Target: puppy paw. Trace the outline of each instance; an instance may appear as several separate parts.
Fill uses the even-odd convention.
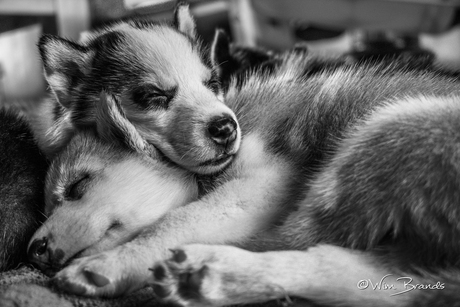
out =
[[[59,288],[70,293],[87,296],[117,296],[127,292],[136,285],[136,278],[132,275],[128,266],[120,260],[116,253],[106,252],[92,256],[75,259],[71,264],[60,271],[56,275],[53,279],[53,283]]]
[[[184,306],[221,306],[238,303],[239,300],[248,301],[247,294],[251,292],[250,284],[255,282],[248,267],[251,259],[251,253],[234,247],[226,246],[192,245],[186,246],[173,250],[171,258],[165,261],[157,263],[152,269],[152,286],[157,297],[162,300]]]

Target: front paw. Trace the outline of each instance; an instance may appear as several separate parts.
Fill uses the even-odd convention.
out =
[[[56,275],[53,279],[54,284],[65,291],[80,295],[89,296],[117,296],[127,292],[133,287],[135,283],[130,271],[126,264],[122,262],[115,252],[104,252],[97,255],[75,259],[71,264],[60,271]]]
[[[245,267],[245,261],[250,259],[250,254],[247,252],[234,247],[226,246],[192,245],[188,245],[172,251],[172,257],[168,260],[157,263],[151,270],[154,276],[151,277],[153,289],[157,297],[166,302],[171,302],[183,306],[221,306],[235,303],[238,299],[238,295],[246,293],[245,284],[249,281]]]

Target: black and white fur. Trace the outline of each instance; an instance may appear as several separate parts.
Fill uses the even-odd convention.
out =
[[[239,303],[249,303],[294,296],[333,306],[456,306],[460,298],[457,291],[459,284],[459,187],[460,95],[458,83],[454,80],[397,66],[349,65],[325,69],[305,78],[305,68],[310,60],[308,56],[291,55],[286,57],[283,63],[270,75],[263,71],[250,74],[244,86],[231,88],[225,100],[238,116],[243,132],[242,150],[249,143],[256,143],[250,137],[256,134],[266,150],[264,156],[274,155],[291,168],[290,176],[277,183],[290,190],[278,204],[286,209],[270,230],[236,245],[259,251],[278,250],[264,253],[253,253],[233,247],[191,245],[176,249],[170,259],[155,266],[152,275],[154,288],[161,297],[185,306],[220,306]]]
[[[216,68],[196,34],[195,23],[186,4],[179,4],[176,10],[173,25],[155,23],[139,20],[119,22],[89,34],[80,42],[73,42],[59,37],[46,35],[41,38],[38,45],[44,65],[44,71],[55,101],[43,104],[35,126],[41,147],[51,157],[64,147],[76,130],[95,126],[95,105],[99,100],[99,94],[103,89],[118,97],[126,116],[144,138],[170,160],[193,172],[205,174],[217,172],[229,164],[238,148],[240,136],[239,127],[233,113],[223,102]]]
[[[31,239],[29,250],[29,259],[51,275],[74,257],[94,254],[117,246],[131,240],[168,211],[196,199],[198,195],[198,185],[195,177],[189,172],[163,160],[157,150],[143,139],[122,112],[121,105],[114,97],[103,92],[96,108],[96,129],[77,130],[65,148],[56,155],[47,174],[45,192],[45,214],[49,217]],[[142,191],[134,197],[130,193],[118,194],[117,189],[121,186],[130,191],[138,190]],[[125,205],[132,202],[135,207]]]
[[[341,306],[432,306],[457,302],[459,233],[458,222],[458,159],[460,96],[457,81],[428,72],[414,71],[400,66],[372,65],[325,65],[324,69],[308,70],[310,63],[319,63],[307,54],[287,54],[269,71],[264,69],[250,73],[243,84],[231,83],[225,101],[237,115],[243,135],[241,146],[233,162],[216,178],[213,191],[183,206],[172,208],[141,232],[135,231],[133,239],[117,246],[97,254],[87,251],[75,251],[57,242],[64,242],[67,238],[55,232],[45,233],[43,229],[57,227],[61,221],[53,218],[54,210],[61,212],[79,202],[110,208],[111,200],[129,194],[121,207],[142,214],[148,204],[138,196],[157,189],[130,185],[128,189],[112,180],[128,170],[122,168],[108,178],[98,176],[96,181],[87,180],[80,198],[48,203],[51,218],[41,231],[55,242],[48,245],[43,265],[61,267],[74,257],[86,256],[73,261],[55,276],[56,285],[66,290],[88,296],[116,296],[152,283],[158,297],[186,306],[215,306],[263,301],[287,296],[298,296],[318,302]],[[399,277],[412,278],[414,284],[425,286],[441,284],[438,289],[409,291],[395,296],[405,288]],[[383,278],[392,285],[391,289],[360,289],[362,280],[376,283]],[[60,179],[60,172],[55,172],[47,190],[59,199],[60,192],[52,182]],[[186,245],[173,250],[173,257],[167,261],[171,248],[193,243],[218,245]],[[87,215],[94,209],[90,206],[82,211],[76,210],[72,213]],[[62,186],[73,186],[74,181],[63,176]],[[59,170],[69,159],[64,159],[55,166]],[[100,186],[111,186],[107,194]]]

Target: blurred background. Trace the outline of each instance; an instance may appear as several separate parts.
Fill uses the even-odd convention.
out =
[[[460,71],[460,0],[189,0],[190,6],[196,19],[198,32],[207,43],[211,42],[215,28],[224,28],[237,44],[266,48],[279,51],[301,44],[313,52],[335,55],[353,52],[357,57],[366,54],[390,54],[408,52],[416,54],[433,55],[437,64],[447,70]],[[56,34],[77,41],[82,33],[121,18],[141,18],[159,21],[170,20],[177,1],[173,0],[0,0],[0,103],[20,99],[30,100],[40,97],[45,93],[46,87],[36,44],[42,33]]]

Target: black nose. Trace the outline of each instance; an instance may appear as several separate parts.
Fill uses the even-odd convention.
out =
[[[208,131],[211,137],[217,144],[221,145],[225,145],[235,140],[237,133],[236,128],[237,130],[237,124],[232,117],[226,115],[224,116],[215,118],[209,123],[208,127]]]
[[[47,237],[43,237],[42,239],[37,239],[32,242],[29,248],[28,253],[28,258],[30,262],[39,263],[47,263],[49,260],[48,241]]]

